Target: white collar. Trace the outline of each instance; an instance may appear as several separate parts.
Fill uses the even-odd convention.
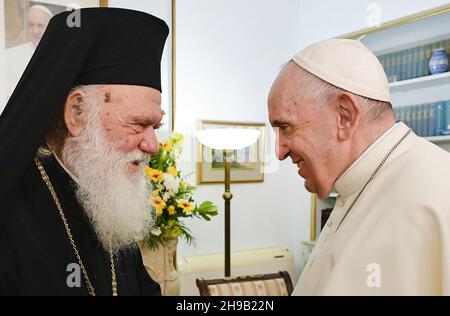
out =
[[[386,131],[378,138],[353,162],[351,166],[347,168],[345,172],[341,175],[341,177],[345,176],[348,171],[354,166],[358,164],[377,144],[381,142],[381,140],[389,135],[393,130],[397,123],[392,126]]]
[[[334,186],[339,195],[345,198],[359,191],[389,151],[409,129],[402,121],[395,124],[366,149],[336,181]],[[390,157],[390,161],[394,159],[412,145],[418,138],[412,131],[408,136]]]
[[[74,176],[62,162],[58,157],[55,152],[52,151],[52,153],[55,158],[59,164],[67,173],[72,179],[76,183],[78,183],[78,179]]]

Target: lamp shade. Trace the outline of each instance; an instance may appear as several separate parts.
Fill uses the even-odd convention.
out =
[[[197,140],[204,145],[213,149],[222,150],[236,150],[244,148],[249,146],[256,142],[260,135],[260,131],[253,129],[227,129],[224,128],[220,129],[210,129],[198,131],[196,132]]]

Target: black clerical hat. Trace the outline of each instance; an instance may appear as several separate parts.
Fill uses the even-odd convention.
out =
[[[122,84],[152,87],[161,91],[160,63],[165,41],[169,31],[165,22],[149,14],[137,11],[114,8],[87,8],[76,11],[60,13],[52,18],[34,54],[3,112],[0,119],[0,203],[23,175],[25,169],[32,161],[38,148],[42,143],[46,133],[54,121],[62,114],[64,104],[70,90],[77,85],[100,84]]]

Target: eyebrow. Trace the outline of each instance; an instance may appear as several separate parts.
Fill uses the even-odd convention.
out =
[[[275,120],[271,122],[271,125],[274,127],[282,126],[283,125],[287,125],[290,123],[288,122],[279,120]]]
[[[138,117],[136,118],[132,118],[131,121],[136,124],[140,124],[142,125],[149,126],[154,124],[154,121],[149,119]]]
[[[158,125],[158,126],[161,125],[161,120],[157,121],[147,118],[149,117],[141,116],[134,116],[129,118],[129,122],[132,122],[136,124],[140,124],[145,126]],[[161,112],[164,113],[164,111]]]

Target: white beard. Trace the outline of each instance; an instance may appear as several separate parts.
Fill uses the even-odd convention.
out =
[[[117,144],[112,144],[106,139],[98,113],[92,113],[85,130],[77,137],[67,138],[62,151],[63,163],[77,176],[76,196],[95,229],[98,239],[106,250],[112,249],[115,253],[132,245],[135,240],[145,237],[151,228],[155,220],[155,216],[149,201],[150,193],[152,189],[146,180],[144,170],[147,155],[139,150],[134,152],[124,153],[117,150]],[[132,174],[128,169],[130,163],[141,159],[140,170]],[[98,104],[92,104],[91,107],[98,108]]]

